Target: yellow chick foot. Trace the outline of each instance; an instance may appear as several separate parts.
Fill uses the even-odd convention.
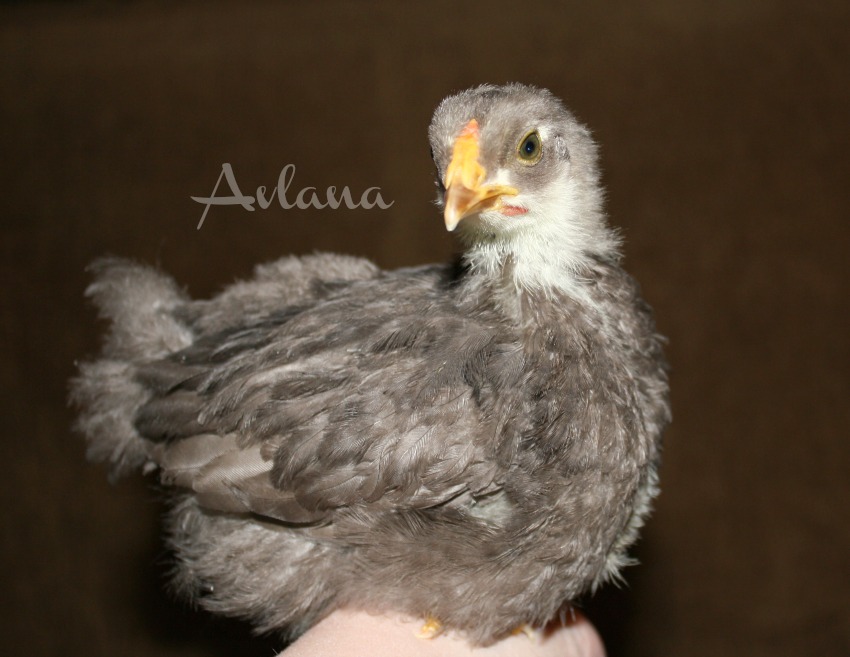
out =
[[[512,636],[516,636],[520,634],[525,634],[529,639],[533,643],[537,643],[538,639],[538,634],[536,630],[530,625],[526,623],[514,629],[511,633]]]
[[[416,633],[415,637],[422,639],[432,639],[440,635],[444,630],[442,623],[432,616],[427,616],[423,625]]]

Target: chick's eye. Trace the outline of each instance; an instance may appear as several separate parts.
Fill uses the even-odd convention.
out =
[[[537,131],[532,131],[525,135],[518,144],[517,153],[519,160],[525,164],[536,164],[542,156],[542,147],[540,137]]]

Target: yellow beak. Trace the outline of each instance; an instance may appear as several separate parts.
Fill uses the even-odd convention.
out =
[[[479,125],[473,118],[465,127],[455,141],[452,158],[446,171],[445,182],[445,202],[444,219],[447,230],[453,231],[461,220],[468,216],[490,209],[497,209],[502,205],[501,196],[507,195],[514,196],[518,194],[518,189],[509,186],[495,184],[483,185],[487,173],[478,160],[479,154]]]

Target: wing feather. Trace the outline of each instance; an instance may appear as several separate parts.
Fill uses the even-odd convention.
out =
[[[162,443],[158,458],[166,482],[191,487],[204,504],[224,511],[247,510],[291,522],[315,521],[341,507],[369,505],[423,508],[444,503],[461,493],[491,490],[498,473],[491,456],[496,433],[481,412],[480,399],[489,382],[486,362],[497,352],[499,323],[480,309],[463,316],[445,289],[446,270],[432,267],[336,287],[314,305],[281,308],[255,321],[199,335],[191,346],[141,368],[137,380],[151,390],[151,398],[136,412],[136,429],[149,439]],[[208,440],[208,462],[196,454]]]
[[[289,522],[325,522],[340,508],[421,509],[447,504],[462,496],[486,496],[503,487],[514,503],[533,508],[561,494],[556,488],[536,489],[537,473],[544,468],[557,480],[617,458],[610,448],[631,432],[627,424],[645,421],[632,410],[648,404],[636,399],[630,373],[608,355],[607,345],[621,339],[633,362],[653,368],[655,343],[634,338],[645,333],[622,325],[600,326],[570,300],[533,299],[534,308],[552,312],[543,329],[518,327],[484,300],[492,296],[453,288],[443,267],[396,272],[335,286],[309,304],[279,308],[261,318],[199,335],[189,347],[141,367],[138,379],[151,393],[136,415],[136,429],[162,446],[163,476],[195,490],[203,504],[225,511],[246,510]],[[229,436],[230,452],[216,455],[205,466],[175,473],[176,461],[167,454],[190,441],[208,435]],[[626,294],[637,294],[627,281],[619,281]]]

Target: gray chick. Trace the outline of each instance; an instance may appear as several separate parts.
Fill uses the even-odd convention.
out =
[[[458,232],[465,249],[461,264],[382,271],[366,260],[329,254],[285,259],[258,268],[254,279],[235,284],[211,300],[191,301],[168,276],[125,260],[100,261],[88,293],[111,324],[100,359],[82,364],[71,389],[92,459],[110,461],[115,475],[137,468],[155,472],[175,493],[168,526],[178,588],[213,612],[250,619],[261,630],[281,629],[294,637],[337,608],[348,607],[432,619],[431,626],[460,631],[473,643],[489,644],[522,625],[543,626],[569,601],[617,575],[655,496],[661,432],[670,419],[665,361],[652,316],[633,279],[619,267],[619,240],[604,219],[595,145],[589,133],[548,91],[516,84],[478,87],[445,99],[436,110],[429,133],[446,226]]]

